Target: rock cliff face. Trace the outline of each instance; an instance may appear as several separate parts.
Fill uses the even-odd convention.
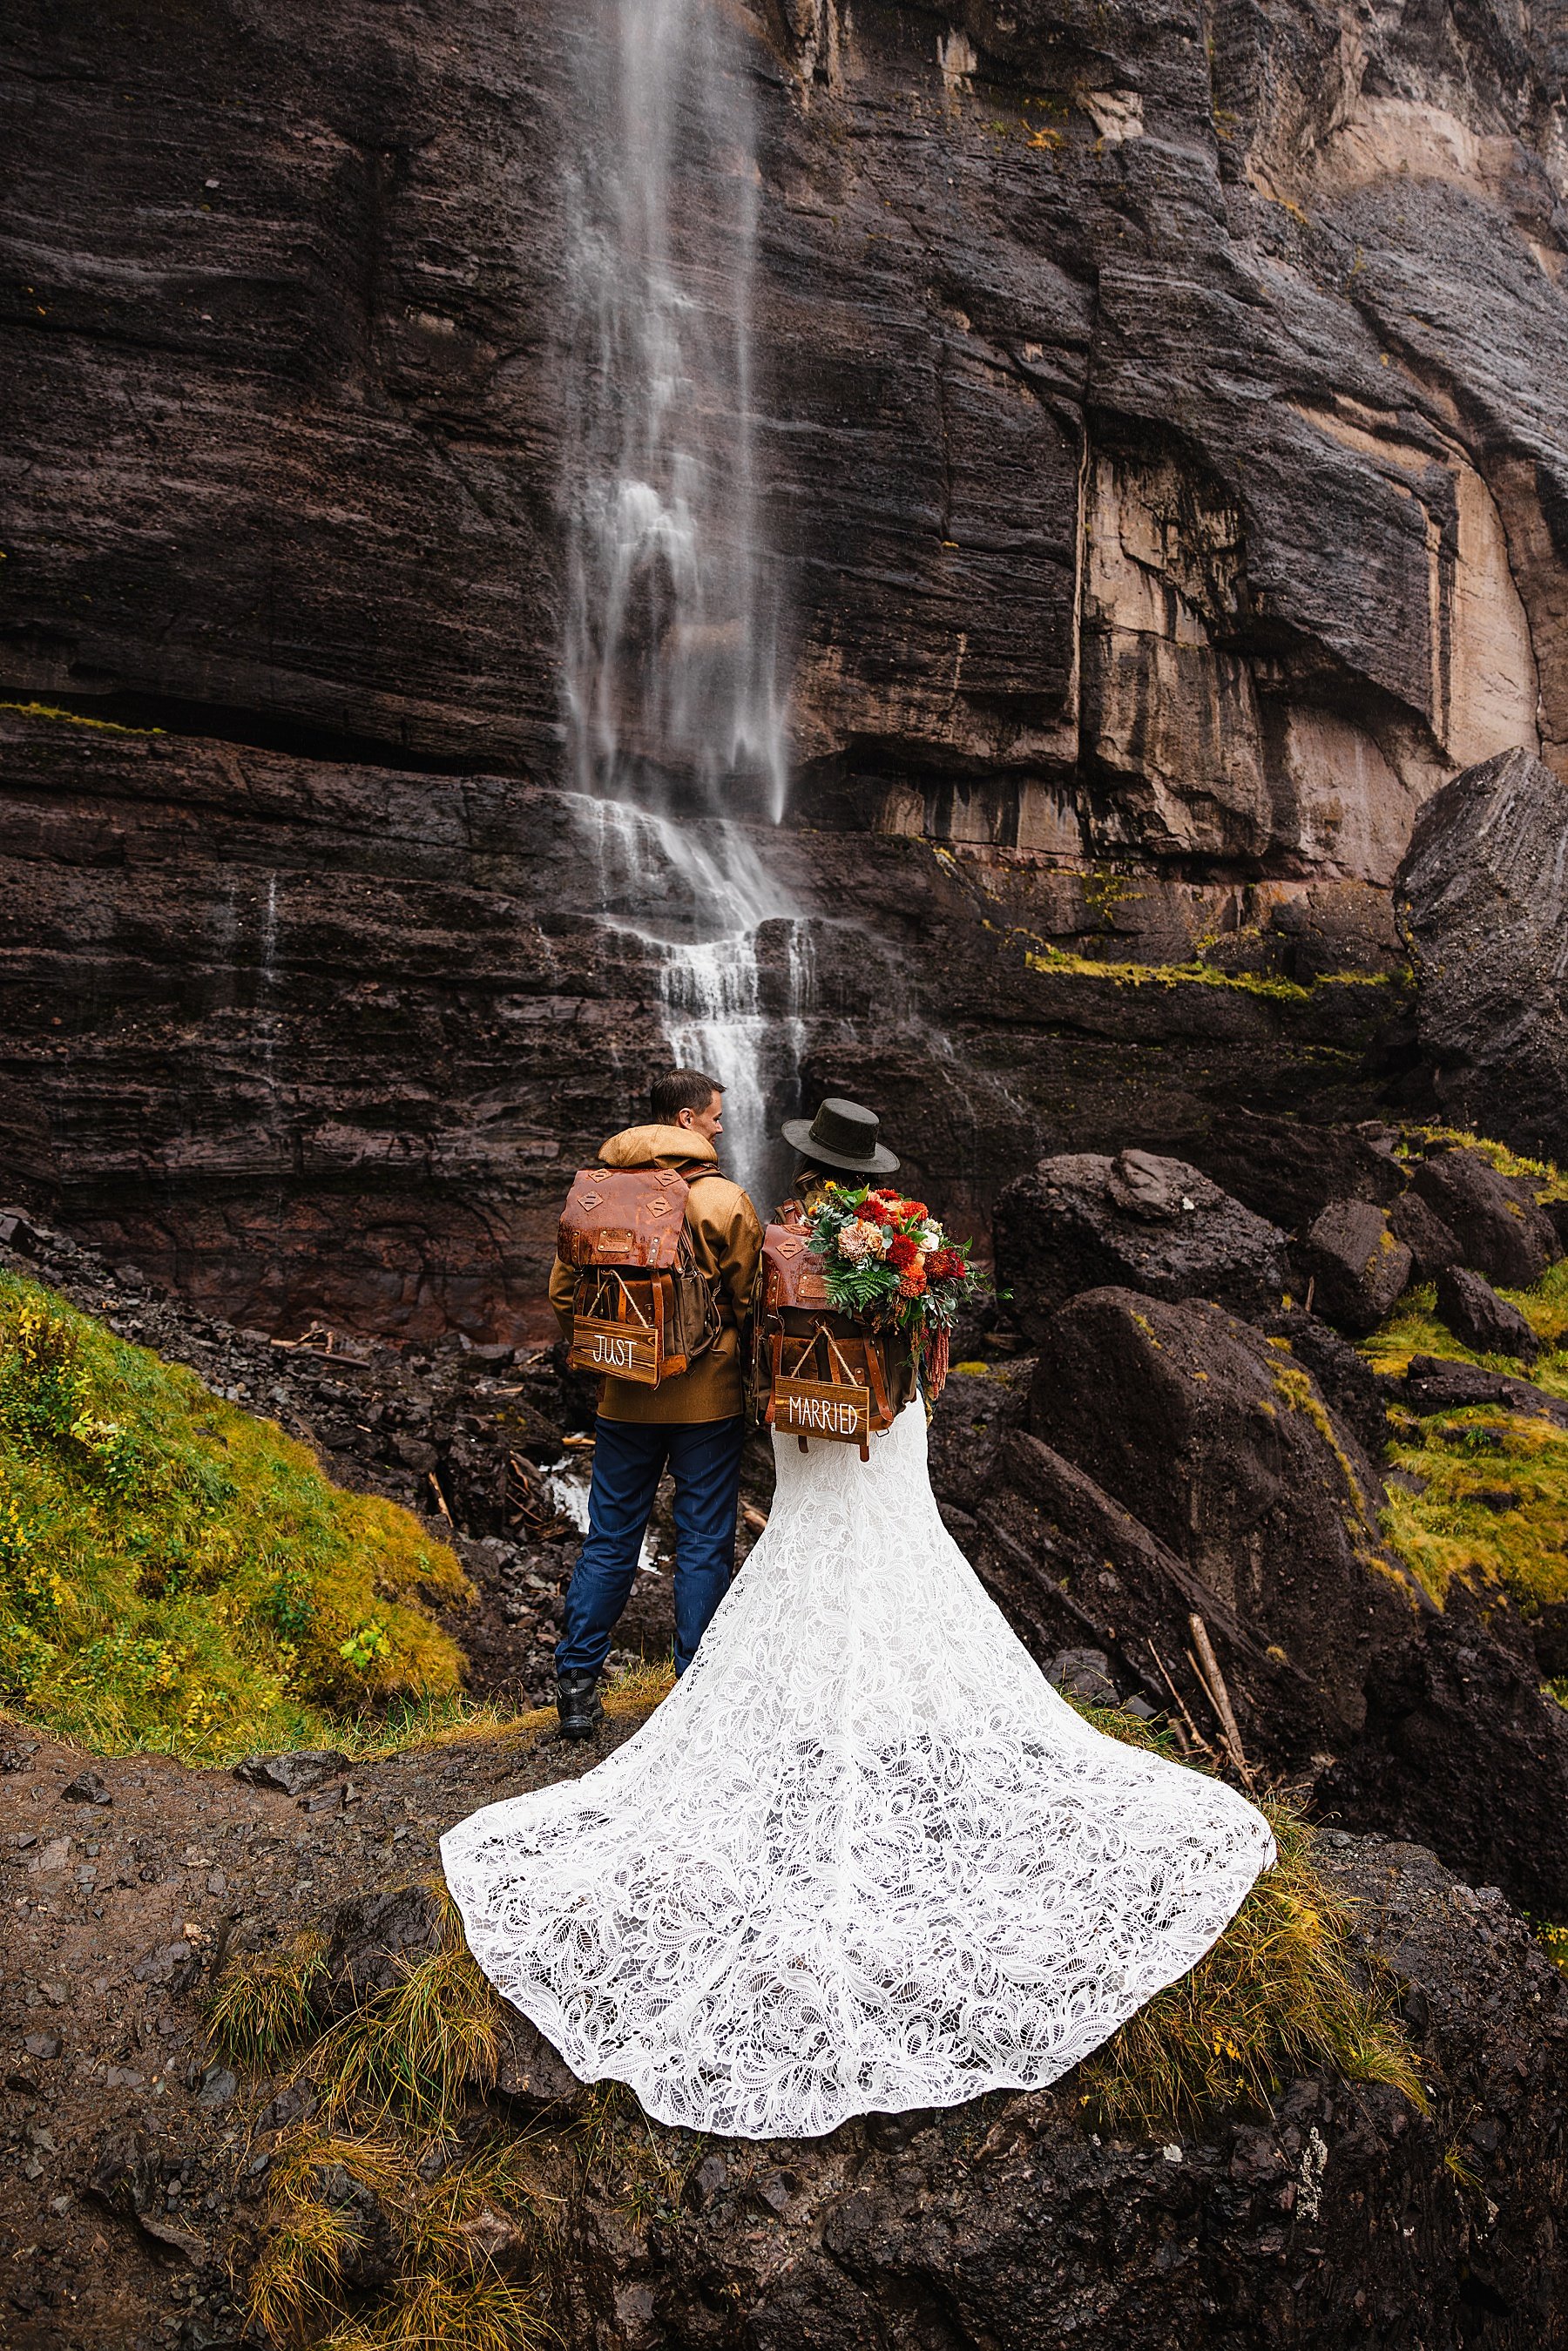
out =
[[[1516,747],[1560,763],[1568,737],[1568,411],[1558,84],[1568,33],[1557,7],[1324,11],[1300,0],[916,6],[771,0],[740,15],[759,119],[759,463],[784,582],[797,773],[789,823],[758,844],[825,921],[808,1000],[765,935],[763,1007],[804,1018],[803,1082],[851,1075],[894,1119],[921,1106],[925,1174],[974,1205],[1040,1151],[1191,1135],[1240,1092],[1265,1107],[1369,1106],[1406,1048],[1385,991],[1133,990],[1053,962],[1051,949],[1310,980],[1399,964],[1385,894],[1420,803],[1460,765]],[[13,11],[4,99],[14,180],[3,295],[13,475],[0,592],[0,694],[168,730],[142,744],[43,723],[4,754],[13,906],[9,1152],[34,1184],[258,1316],[339,1294],[349,1226],[415,1316],[485,1322],[538,1260],[538,1210],[504,1123],[572,1147],[622,1111],[658,1030],[648,956],[594,925],[605,876],[560,799],[561,491],[571,437],[562,304],[572,159],[606,135],[580,57],[597,16],[471,0],[333,10],[137,0],[110,17]],[[272,1228],[266,1277],[218,1270],[236,1231]],[[57,1019],[78,1062],[68,1101],[48,1056]]]

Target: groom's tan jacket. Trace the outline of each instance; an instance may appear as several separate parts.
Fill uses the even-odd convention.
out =
[[[692,1184],[685,1214],[696,1267],[713,1281],[723,1324],[715,1344],[686,1372],[653,1387],[607,1378],[601,1383],[601,1415],[612,1420],[662,1424],[688,1424],[727,1419],[743,1411],[742,1343],[762,1241],[761,1225],[746,1192],[717,1173]],[[689,1129],[649,1123],[612,1136],[598,1152],[601,1163],[616,1168],[656,1164],[689,1175],[704,1167],[717,1168],[717,1155],[712,1143]],[[549,1299],[564,1335],[570,1338],[575,1270],[557,1257],[549,1281]]]

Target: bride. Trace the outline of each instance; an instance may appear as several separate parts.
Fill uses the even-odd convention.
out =
[[[674,1689],[635,1736],[583,1777],[488,1806],[446,1834],[442,1859],[476,1959],[499,1991],[536,2023],[581,2080],[620,2079],[661,2122],[747,2138],[819,2136],[853,2115],[951,2105],[998,2087],[1040,2088],[1071,2069],[1212,1946],[1275,1851],[1260,1812],[1226,1784],[1095,1732],[1045,1679],[945,1531],[928,1479],[925,1412],[916,1401],[871,1440],[868,1462],[850,1445],[774,1437],[778,1488],[768,1523]]]

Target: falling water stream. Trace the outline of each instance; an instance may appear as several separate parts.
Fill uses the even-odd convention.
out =
[[[653,962],[671,1057],[706,1070],[726,1087],[727,1158],[744,1183],[764,1181],[769,1119],[794,1096],[810,967],[808,926],[758,853],[762,827],[782,816],[788,780],[787,713],[780,685],[779,568],[766,546],[757,485],[751,333],[758,183],[751,100],[737,33],[716,0],[595,0],[580,28],[585,112],[599,131],[575,186],[570,277],[570,390],[577,440],[570,489],[564,688],[576,805],[598,869],[601,918]]]

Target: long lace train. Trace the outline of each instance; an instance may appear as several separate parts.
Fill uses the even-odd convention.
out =
[[[497,1989],[539,2027],[581,2079],[619,2078],[664,2122],[746,2137],[821,2135],[852,2114],[952,2104],[997,2086],[1039,2087],[1061,2075],[1209,1949],[1274,1853],[1269,1827],[1252,1805],[1223,1783],[1098,1734],[1046,1683],[942,1526],[927,1479],[924,1414],[913,1408],[873,1443],[867,1465],[849,1447],[776,1441],[779,1483],[769,1525],[720,1608],[690,1669],[635,1737],[582,1778],[486,1807],[446,1834],[442,1857],[474,1954]]]

